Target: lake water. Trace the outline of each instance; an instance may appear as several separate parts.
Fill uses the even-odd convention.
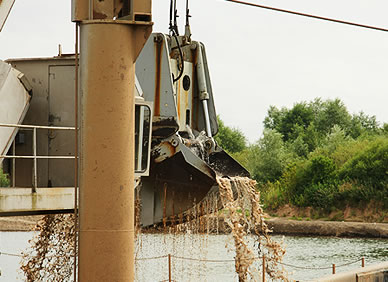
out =
[[[153,234],[142,234],[137,241],[136,281],[165,281],[168,277],[168,259],[165,255],[172,254],[172,277],[174,281],[237,281],[237,276],[234,271],[234,252],[229,250],[233,248],[233,243],[230,236],[224,235],[199,235],[195,234],[179,235]],[[284,261],[286,270],[290,273],[290,277],[295,280],[304,281],[331,274],[331,265],[335,262],[337,273],[359,267],[362,263],[359,261],[346,266],[340,266],[360,259],[365,256],[366,265],[379,262],[388,261],[388,240],[321,237],[303,237],[285,236],[284,241],[287,251]],[[24,250],[28,245],[28,240],[32,238],[33,232],[0,232],[0,252],[4,253],[17,254]],[[0,281],[23,281],[23,276],[18,270],[20,257],[6,255],[0,255]],[[283,236],[272,236],[277,240],[282,240]],[[259,260],[256,264],[259,268],[261,264]],[[307,268],[303,269],[295,268],[295,266]],[[326,267],[330,269],[313,269]]]

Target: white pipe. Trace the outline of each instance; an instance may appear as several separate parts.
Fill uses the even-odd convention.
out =
[[[36,135],[37,131],[35,127],[33,130],[33,157],[34,155],[33,162],[33,192],[36,192],[37,184],[37,133]]]
[[[73,159],[76,157],[74,156],[37,156],[39,155],[35,156],[15,155],[0,155],[0,158],[18,159]]]
[[[8,124],[0,123],[0,127],[13,127],[18,128],[35,129],[41,129],[58,130],[75,130],[75,127],[64,127],[46,126],[26,125],[12,124]]]
[[[212,137],[211,129],[210,124],[208,109],[207,99],[203,99],[205,100],[202,100],[204,113],[205,118],[206,132],[206,133],[208,137]]]
[[[197,66],[197,74],[199,93],[199,97],[202,102],[204,114],[205,124],[206,134],[208,137],[212,137],[210,122],[209,114],[208,109],[208,105],[207,100],[209,99],[209,95],[207,89],[205,71],[203,60],[202,51],[202,47],[200,43],[198,43],[197,46],[198,57]]]

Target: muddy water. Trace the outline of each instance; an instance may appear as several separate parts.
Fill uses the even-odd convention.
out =
[[[169,253],[182,257],[199,258],[205,260],[224,260],[220,262],[209,262],[172,258],[172,278],[176,281],[225,281],[239,281],[235,270],[234,259],[235,253],[229,249],[235,244],[229,235],[211,235],[189,234],[183,235],[141,234],[138,238],[142,245],[141,251],[136,256],[140,258],[163,256]],[[335,238],[331,237],[299,237],[285,236],[284,241],[287,248],[287,252],[284,258],[284,263],[292,265],[312,268],[329,266],[333,263],[338,265],[354,261],[365,255],[367,265],[388,260],[388,240]],[[160,281],[168,279],[168,261],[167,257],[150,260],[137,260],[137,265],[136,281],[144,282],[153,281]],[[32,232],[0,232],[0,252],[17,253],[28,247],[28,240],[32,238]],[[22,274],[18,272],[20,258],[11,256],[0,255],[1,282],[16,281],[24,281]],[[286,266],[286,270],[291,273],[290,278],[298,280],[309,280],[330,274],[331,270],[310,269],[302,270]],[[337,268],[337,273],[359,267],[359,262],[346,266]],[[274,241],[280,241],[283,237],[273,236]]]

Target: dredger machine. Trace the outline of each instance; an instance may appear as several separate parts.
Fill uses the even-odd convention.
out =
[[[135,175],[140,179],[141,213],[141,225],[146,226],[159,223],[164,219],[181,214],[203,199],[216,184],[216,176],[247,176],[248,172],[222,149],[213,138],[218,132],[217,118],[205,47],[202,42],[192,40],[187,9],[184,35],[179,36],[176,21],[176,11],[174,21],[170,20],[170,34],[152,33],[136,61],[135,155]],[[74,55],[60,54],[52,58],[11,59],[6,61],[23,74],[23,81],[28,80],[32,88],[28,90],[32,95],[31,104],[24,120],[25,124],[57,126],[74,126],[74,74],[75,66]],[[71,187],[74,182],[74,164],[65,160],[51,159],[39,159],[36,168],[31,160],[16,159],[16,186],[26,187],[30,184],[34,170],[40,175],[36,185],[42,187]],[[38,135],[37,151],[44,155],[60,154],[69,156],[74,154],[74,134],[67,132],[56,132],[49,130],[42,130]],[[29,132],[19,132],[15,140],[16,154],[26,155],[31,153],[32,137]],[[3,162],[5,172],[14,173],[10,162]],[[10,147],[11,139],[6,146]]]

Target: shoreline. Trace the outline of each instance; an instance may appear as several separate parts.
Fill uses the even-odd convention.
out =
[[[333,221],[311,220],[310,221],[296,220],[285,218],[275,217],[266,219],[267,226],[274,231],[271,233],[274,234],[304,236],[323,236],[346,237],[373,238],[377,238],[388,239],[388,223],[378,223],[356,222]],[[32,231],[37,223],[43,216],[23,216],[21,217],[0,217],[0,231],[5,232],[25,232]],[[226,233],[222,230],[223,222],[223,217],[219,218],[220,233]]]
[[[356,222],[334,221],[324,221],[320,220],[304,221],[281,218],[271,218],[266,220],[268,227],[273,230],[273,234],[293,235],[302,236],[323,236],[346,237],[373,238],[377,238],[388,239],[388,223],[378,223]]]

